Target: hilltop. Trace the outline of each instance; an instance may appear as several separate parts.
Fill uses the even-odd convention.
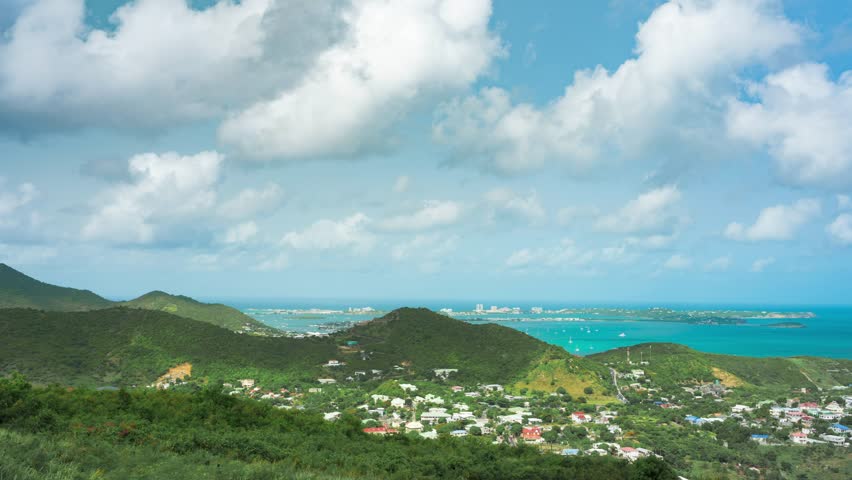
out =
[[[114,302],[99,296],[91,291],[58,286],[45,283],[28,276],[5,264],[0,264],[0,308],[29,308],[48,311],[76,312],[103,309],[120,306],[150,310],[160,310],[182,317],[205,322],[235,331],[265,334],[275,333],[277,331],[231,307],[220,304],[206,304],[185,296],[172,295],[161,291],[153,291],[132,300],[124,302]]]
[[[706,353],[695,350],[683,345],[667,343],[646,343],[629,347],[633,364],[642,369],[661,385],[673,385],[689,383],[710,382],[717,380],[730,386],[789,389],[794,388],[825,388],[852,383],[852,360],[806,357],[760,358]],[[623,366],[627,365],[627,348],[624,347],[592,355],[587,358],[595,361]],[[642,351],[646,360],[650,357],[648,364],[639,366],[637,360]]]
[[[456,369],[447,376],[449,381],[479,381],[552,392],[561,386],[580,395],[587,386],[602,394],[607,390],[606,371],[597,364],[570,354],[563,349],[543,342],[515,329],[495,324],[473,324],[448,317],[424,308],[401,308],[381,317],[358,325],[335,336],[338,343],[357,342],[357,348],[341,348],[342,358],[354,368],[381,368],[390,364],[403,366],[406,372],[420,378],[436,379],[435,369]],[[601,395],[601,399],[612,398]]]
[[[0,375],[20,371],[36,382],[94,386],[108,384],[125,385],[150,383],[176,365],[190,363],[193,377],[221,381],[237,378],[255,378],[267,384],[284,384],[290,382],[314,382],[321,376],[343,380],[357,371],[380,369],[385,378],[437,380],[434,369],[454,369],[447,379],[452,382],[491,383],[548,391],[562,387],[579,395],[587,387],[592,387],[601,401],[608,399],[605,368],[510,328],[496,325],[474,325],[423,309],[403,308],[330,337],[301,339],[240,335],[209,324],[180,317],[164,311],[117,307],[95,311],[62,313],[19,309],[0,310],[0,330],[7,332],[0,340]],[[332,358],[346,364],[335,368],[322,367]]]
[[[161,291],[153,291],[129,301],[119,303],[118,305],[149,310],[159,310],[179,316],[212,324],[235,331],[243,331],[267,333],[271,333],[275,330],[232,307],[221,304],[211,304],[203,303],[186,296],[169,294]]]
[[[44,310],[63,311],[80,311],[111,307],[112,302],[90,291],[52,285],[37,280],[26,275],[3,263],[0,263],[0,308],[32,308]]]

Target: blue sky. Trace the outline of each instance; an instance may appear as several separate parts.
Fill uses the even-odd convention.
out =
[[[852,268],[852,6],[849,2],[716,0],[569,2],[335,0],[311,2],[264,0],[186,2],[166,0],[13,0],[0,6],[0,249],[0,260],[46,281],[88,288],[119,299],[157,288],[204,298],[327,298],[784,303],[846,303]]]

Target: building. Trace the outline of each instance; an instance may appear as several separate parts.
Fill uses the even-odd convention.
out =
[[[331,384],[335,384],[336,382],[336,380],[335,379],[327,378],[321,378],[317,380],[319,383],[324,385]]]
[[[378,427],[372,427],[364,428],[362,432],[375,435],[383,435],[395,434],[399,432],[395,429],[383,426]]]
[[[579,454],[579,450],[578,449],[574,449],[566,448],[561,451],[561,455],[566,456],[575,456]]]
[[[239,380],[240,383],[243,388],[251,388],[255,386],[255,380],[253,379],[243,379]]]
[[[464,392],[464,387],[460,386],[452,386],[451,389],[454,393]]]
[[[846,426],[839,423],[834,423],[836,424],[832,424],[829,428],[832,432],[839,434],[849,434],[850,432],[850,428]]]
[[[521,437],[526,441],[537,441],[541,439],[541,435],[542,431],[541,427],[535,426],[527,426],[522,428]]]
[[[750,437],[751,440],[756,442],[759,444],[766,444],[768,440],[769,436],[770,435],[764,434],[752,434]]]
[[[576,412],[573,412],[571,415],[572,422],[580,424],[581,423],[586,423],[590,421],[591,420],[589,416],[588,416],[583,412],[578,412],[580,411]]]
[[[809,443],[808,435],[800,431],[791,433],[789,437],[792,442],[798,444],[805,444]]]
[[[408,431],[421,432],[423,429],[423,425],[421,422],[417,421],[413,421],[405,424],[405,428],[407,432]]]

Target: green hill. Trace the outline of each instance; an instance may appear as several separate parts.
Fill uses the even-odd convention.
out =
[[[189,297],[169,294],[161,291],[153,291],[135,299],[119,304],[127,307],[168,312],[178,316],[209,323],[235,331],[243,331],[269,333],[276,331],[232,307],[221,304],[210,304],[199,302]]]
[[[103,298],[90,291],[52,285],[38,281],[20,272],[5,264],[0,263],[0,308],[33,308],[45,310],[66,311],[81,311],[108,307],[113,303]]]
[[[545,391],[552,391],[561,386],[569,390],[593,386],[601,393],[605,390],[606,371],[598,365],[511,328],[493,324],[472,324],[445,316],[424,308],[401,308],[382,317],[356,326],[335,336],[337,343],[344,345],[348,342],[357,342],[357,349],[341,348],[341,358],[353,369],[386,368],[390,365],[402,366],[407,374],[426,379],[436,379],[434,369],[458,369],[448,377],[450,382],[471,381],[503,384],[509,386],[527,387]],[[546,364],[558,371],[560,375],[542,374],[538,371]],[[366,352],[368,358],[362,358],[361,351]],[[546,381],[541,381],[542,375],[546,376]]]
[[[422,309],[401,309],[331,337],[299,339],[242,335],[205,323],[179,317],[164,311],[121,307],[85,312],[50,312],[22,309],[0,309],[0,375],[20,371],[36,382],[87,386],[148,384],[176,365],[190,363],[193,378],[227,381],[245,377],[257,379],[267,386],[307,381],[314,383],[319,376],[343,379],[359,370],[378,369],[395,378],[437,380],[432,369],[445,368],[459,369],[448,380],[475,383],[501,383],[510,387],[518,382],[527,382],[526,387],[551,391],[561,386],[571,391],[593,385],[599,395],[606,391],[605,368],[507,327],[495,325],[473,325]],[[347,365],[336,368],[322,368],[329,359],[343,360]]]
[[[816,357],[762,358],[703,353],[682,345],[666,343],[646,343],[629,347],[634,362],[642,351],[645,359],[651,359],[648,365],[641,366],[655,381],[663,385],[676,385],[718,380],[731,386],[746,386],[789,389],[798,388],[828,387],[852,383],[852,360],[834,359]],[[588,356],[593,360],[601,362],[626,366],[626,347]]]
[[[192,365],[192,376],[214,381],[248,377],[259,379],[268,384],[315,379],[321,363],[334,355],[336,348],[329,340],[296,339],[243,335],[206,323],[179,317],[162,311],[122,308],[112,308],[85,312],[50,312],[22,309],[0,309],[0,376],[18,370],[37,383],[87,386],[149,384],[173,366],[187,362]]]
[[[51,285],[32,278],[4,264],[0,264],[0,308],[29,308],[41,310],[75,312],[101,309],[122,306],[142,309],[164,311],[182,317],[209,323],[235,331],[264,334],[276,333],[277,331],[231,307],[220,304],[206,304],[185,296],[172,295],[159,291],[153,291],[128,302],[112,302],[89,291]]]

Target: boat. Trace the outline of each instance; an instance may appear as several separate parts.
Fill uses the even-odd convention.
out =
[[[617,336],[622,337],[626,337],[626,334],[622,332],[623,333],[621,333]]]
[[[569,337],[569,342],[568,342],[569,344],[573,343],[572,338],[573,337]]]

